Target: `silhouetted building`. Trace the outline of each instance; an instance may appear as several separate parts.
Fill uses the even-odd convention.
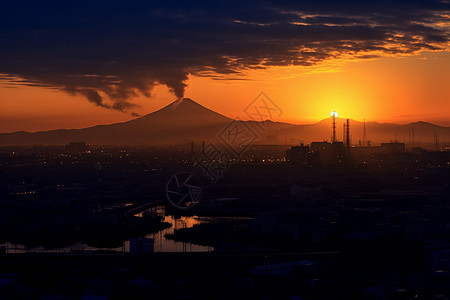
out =
[[[303,143],[299,146],[294,146],[286,151],[286,161],[297,164],[309,164],[316,163],[318,155],[312,152],[311,151],[309,146],[305,146]]]
[[[403,153],[406,151],[405,144],[406,143],[392,142],[390,143],[381,143],[381,146],[382,152],[388,154]]]
[[[306,146],[302,144],[299,146],[295,146],[290,149],[286,151],[286,161],[288,162],[300,164],[314,164],[318,163],[323,164],[330,164],[343,163],[346,152],[343,142],[336,142],[332,143],[324,141],[325,142],[312,142],[310,146]]]
[[[311,149],[312,153],[318,155],[318,159],[319,163],[324,164],[331,164],[342,163],[344,159],[345,153],[345,148],[343,142],[332,142],[334,143],[326,142],[311,142]]]
[[[351,148],[351,152],[352,162],[357,164],[361,163],[364,164],[371,163],[375,163],[379,161],[378,157],[382,150],[380,146],[362,146],[358,147],[353,147]]]
[[[67,150],[72,151],[85,151],[89,148],[88,147],[85,142],[70,142],[67,146],[66,144]]]

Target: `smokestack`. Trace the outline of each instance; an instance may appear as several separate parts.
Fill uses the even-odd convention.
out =
[[[336,142],[336,114],[334,111],[332,114],[332,142]]]

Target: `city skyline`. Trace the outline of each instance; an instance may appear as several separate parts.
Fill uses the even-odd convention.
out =
[[[0,133],[0,145],[55,145],[68,144],[72,142],[84,142],[94,145],[109,145],[113,144],[134,145],[185,145],[194,142],[204,142],[215,138],[221,132],[233,124],[240,124],[244,126],[240,131],[248,132],[258,137],[253,141],[257,144],[276,145],[292,145],[329,140],[333,142],[344,140],[343,136],[342,125],[350,125],[352,141],[349,146],[367,145],[367,140],[371,141],[373,145],[391,141],[406,143],[409,148],[420,145],[429,148],[435,149],[440,140],[444,148],[450,141],[450,127],[444,127],[422,121],[409,123],[404,125],[353,120],[340,115],[335,111],[331,112],[329,117],[315,123],[299,125],[277,121],[277,117],[282,116],[284,111],[270,98],[265,93],[261,93],[244,108],[246,120],[231,118],[210,109],[189,98],[179,99],[160,109],[149,114],[124,122],[93,126],[79,129],[63,129],[33,132],[20,131],[11,133]]]

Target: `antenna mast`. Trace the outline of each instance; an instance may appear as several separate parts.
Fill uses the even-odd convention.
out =
[[[337,112],[333,111],[332,116],[332,142],[336,142],[336,113]]]

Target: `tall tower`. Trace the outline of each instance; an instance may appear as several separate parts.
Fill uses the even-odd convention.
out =
[[[366,127],[366,123],[364,118],[363,136],[363,139],[362,146],[366,146],[367,144],[367,140]]]
[[[346,124],[344,121],[343,126],[343,139],[342,139],[345,144],[346,138]]]
[[[345,143],[346,141],[346,145],[349,149],[351,147],[350,134],[350,121],[348,118],[346,121],[346,136]]]
[[[330,114],[332,118],[332,142],[336,142],[336,118],[338,115],[336,111],[334,111]]]

